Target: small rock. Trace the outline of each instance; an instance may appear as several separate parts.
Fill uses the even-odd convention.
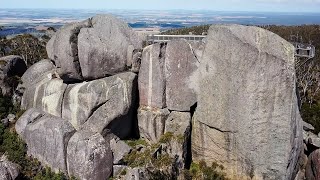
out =
[[[127,171],[125,169],[128,167],[124,165],[114,165],[113,168],[113,177],[118,177],[120,175],[124,175],[126,174],[122,174],[124,170]]]
[[[124,180],[145,180],[150,179],[147,176],[146,169],[144,168],[128,168],[127,170],[126,177],[125,175]]]
[[[139,144],[135,147],[136,149],[136,150],[140,152],[144,152],[146,148],[146,146]]]
[[[308,131],[314,131],[315,129],[312,125],[304,121],[302,122],[303,128],[303,130]]]
[[[110,142],[110,146],[113,153],[113,164],[118,165],[123,163],[123,159],[125,155],[129,154],[132,149],[131,147],[124,142],[119,139],[111,139]]]
[[[308,140],[308,144],[311,145],[316,146],[314,147],[320,148],[320,137],[319,139],[316,135],[315,137],[309,137]]]
[[[7,117],[7,118],[9,121],[10,122],[14,122],[16,117],[14,114],[9,114]]]

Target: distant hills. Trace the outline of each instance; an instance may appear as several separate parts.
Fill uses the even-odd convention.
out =
[[[0,26],[4,26],[3,30],[0,32],[0,36],[4,36],[27,33],[34,34],[39,33],[36,27],[39,26],[44,26],[58,28],[67,23],[82,20],[97,14],[104,14],[109,13],[128,22],[129,25],[134,28],[147,28],[152,27],[164,30],[170,29],[196,26],[206,24],[222,24],[229,23],[238,24],[261,25],[273,24],[276,25],[290,25],[313,24],[320,24],[320,13],[283,13],[251,12],[226,12],[204,11],[176,10],[166,11],[132,10],[77,10],[65,9],[61,10],[55,9],[0,9]]]

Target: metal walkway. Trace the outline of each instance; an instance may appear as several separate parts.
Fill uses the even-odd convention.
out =
[[[295,48],[295,56],[298,57],[308,58],[310,59],[315,57],[315,47],[312,45],[303,43],[291,42],[294,46]]]
[[[200,35],[148,35],[147,38],[147,42],[150,46],[150,44],[159,43],[164,43],[168,42],[172,40],[179,39],[185,39],[189,41],[200,41],[207,37],[206,36]],[[301,43],[294,42],[290,42],[294,45],[295,49],[295,56],[298,57],[306,58],[310,59],[315,57],[315,48],[313,45]]]
[[[147,39],[148,44],[152,44],[157,43],[166,42],[177,39],[185,39],[189,41],[200,41],[206,37],[207,36],[193,35],[149,35],[148,34]]]

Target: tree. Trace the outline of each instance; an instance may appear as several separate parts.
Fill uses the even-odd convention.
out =
[[[46,43],[45,41],[41,41],[36,37],[33,36],[29,34],[25,34],[23,35],[19,35],[13,38],[9,39],[0,39],[0,58],[1,56],[14,55],[19,55],[24,58],[25,61],[28,67],[32,65],[42,59],[46,59],[47,55],[45,45],[46,47]],[[10,49],[10,51],[6,51],[5,49]]]

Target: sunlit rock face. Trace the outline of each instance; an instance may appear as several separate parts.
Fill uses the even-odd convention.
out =
[[[292,45],[277,35],[257,27],[234,25],[212,25],[209,31],[205,48],[199,69],[200,74],[199,79],[198,105],[193,119],[192,142],[193,158],[197,161],[204,160],[209,163],[216,162],[225,166],[228,176],[234,179],[245,179],[249,178],[262,179],[290,179],[295,176],[297,159],[301,149],[302,141],[302,131],[301,120],[298,110],[295,86],[295,72],[294,49]]]

